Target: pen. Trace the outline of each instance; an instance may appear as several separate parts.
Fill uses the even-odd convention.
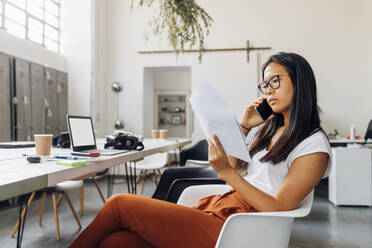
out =
[[[65,159],[76,160],[80,159],[77,157],[69,156],[65,156],[57,155],[53,158],[60,159]]]

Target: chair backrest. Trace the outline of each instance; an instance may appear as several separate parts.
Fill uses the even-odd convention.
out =
[[[369,123],[364,139],[365,139],[366,142],[367,140],[368,139],[372,139],[372,119]]]
[[[158,185],[152,198],[163,200],[166,200],[168,192],[173,182],[178,179],[191,178],[217,178],[218,174],[210,166],[209,168],[203,167],[185,167],[179,168],[169,168],[164,171],[161,177]]]
[[[208,159],[208,144],[206,140],[204,139],[205,140],[201,140],[198,142],[193,146],[187,149],[181,151],[180,156],[180,165],[183,166],[185,165],[186,161],[190,159],[193,160],[198,160],[207,161]]]

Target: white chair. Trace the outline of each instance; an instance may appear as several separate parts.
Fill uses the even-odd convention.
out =
[[[185,164],[186,167],[210,167],[210,165],[209,161],[197,160],[192,160],[190,159],[186,161]]]
[[[158,153],[144,157],[144,159],[137,162],[135,164],[131,164],[131,167],[134,167],[139,170],[139,173],[136,179],[136,185],[137,185],[142,177],[142,181],[143,179],[141,192],[143,195],[144,185],[148,169],[153,171],[155,185],[157,186],[158,184],[158,175],[160,179],[161,174],[160,169],[164,167],[168,164],[168,155],[167,151],[162,153]]]
[[[83,179],[91,177],[104,204],[105,200],[101,191],[94,177],[97,173],[91,173],[86,175],[76,178],[72,180],[57,183],[51,194],[52,196],[53,210],[55,222],[56,230],[56,238],[58,242],[60,239],[60,233],[58,213],[58,209],[61,202],[63,198],[65,198],[76,221],[80,230],[81,228],[81,224],[79,219],[74,208],[70,199],[67,193],[68,192],[80,189],[80,215],[83,215],[84,199],[84,188]],[[39,225],[43,225],[42,224],[45,202],[47,194],[47,190],[45,189],[42,194],[41,200],[39,221]],[[36,192],[33,192],[30,196],[27,203],[27,208],[29,208],[35,196]],[[18,221],[15,226],[11,235],[13,239],[18,229],[19,221]],[[22,221],[25,215],[26,208],[24,208],[21,217]],[[57,198],[56,193],[60,193]]]
[[[291,211],[271,212],[245,213],[233,214],[225,221],[220,233],[215,248],[241,248],[245,247],[256,248],[268,247],[273,248],[281,248],[288,247],[290,237],[293,224],[294,218],[305,217],[310,213],[313,201],[313,196],[314,192],[312,191],[298,207],[297,209]],[[192,186],[185,189],[178,200],[178,204],[186,206],[195,206],[201,198],[211,195],[222,194],[230,190],[232,186],[226,185],[200,185],[198,186]]]

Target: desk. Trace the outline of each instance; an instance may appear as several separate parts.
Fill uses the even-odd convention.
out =
[[[103,156],[103,160],[90,162],[83,166],[71,167],[58,165],[53,161],[44,161],[38,164],[32,164],[28,163],[22,154],[35,154],[35,148],[4,149],[0,149],[0,201],[4,200],[55,185],[61,182],[99,171],[128,162],[137,160],[152,154],[162,152],[181,147],[187,144],[191,143],[191,139],[181,138],[179,139],[144,139],[144,150],[140,151],[133,151],[113,156]],[[69,154],[71,149],[52,148],[51,153],[53,155]],[[98,139],[97,144],[98,148],[103,149],[105,139]],[[20,201],[20,208],[22,208],[22,201]]]
[[[367,139],[367,141],[364,139],[355,139],[351,140],[349,139],[344,138],[340,139],[330,139],[329,142],[332,148],[333,147],[345,146],[349,143],[353,143],[368,144],[372,144],[372,140],[371,139]]]
[[[48,187],[54,186],[58,183],[85,175],[90,173],[99,171],[128,162],[138,160],[146,156],[156,153],[163,152],[183,146],[192,142],[190,139],[179,139],[175,140],[169,139],[144,139],[145,150],[139,151],[133,151],[113,156],[104,156],[103,160],[90,162],[84,166],[70,167],[58,165],[53,161],[47,161],[37,164],[29,164],[21,154],[35,154],[35,148],[7,149],[0,149],[0,201]],[[64,154],[68,154],[72,151],[69,149],[60,149],[52,148],[51,155]],[[98,147],[103,149],[104,140],[100,138],[97,142]]]
[[[332,169],[329,176],[329,199],[334,205],[372,206],[372,149],[348,148],[338,147],[336,148],[332,148]]]

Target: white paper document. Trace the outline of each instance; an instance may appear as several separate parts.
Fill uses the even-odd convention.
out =
[[[240,128],[240,126],[232,110],[227,105],[224,100],[216,89],[211,87],[207,82],[200,82],[192,92],[190,99],[189,99],[193,110],[206,136],[213,141],[213,134],[217,135],[227,155],[230,155],[247,162],[251,160],[248,149],[244,141],[245,138]]]

